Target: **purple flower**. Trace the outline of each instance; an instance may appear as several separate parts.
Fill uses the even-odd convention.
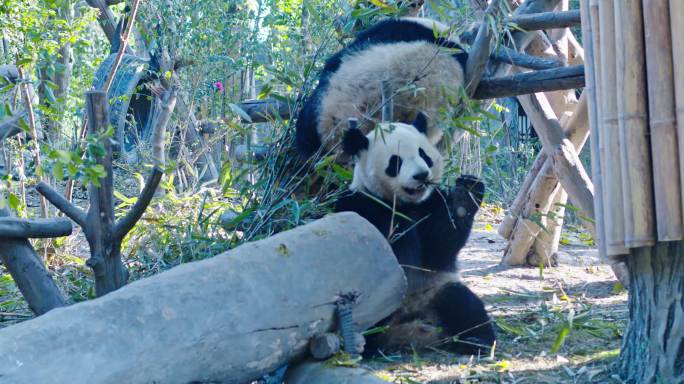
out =
[[[223,84],[219,81],[218,81],[214,83],[214,85],[217,91],[222,92],[225,90]]]

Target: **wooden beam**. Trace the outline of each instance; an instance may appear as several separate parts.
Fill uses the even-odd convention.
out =
[[[528,252],[534,243],[541,228],[531,219],[535,216],[548,211],[553,200],[551,197],[555,195],[559,188],[558,178],[554,174],[552,161],[547,159],[537,175],[529,189],[521,199],[524,205],[519,215],[515,216],[515,223],[510,236],[510,241],[504,253],[502,263],[508,265],[526,265]],[[587,97],[583,94],[572,117],[563,124],[565,134],[575,148],[578,154],[581,150],[589,135],[589,130],[587,106]]]
[[[541,140],[545,151],[552,160],[554,173],[568,194],[571,201],[580,208],[581,219],[585,227],[595,236],[594,218],[593,185],[578,156],[578,152],[573,144],[566,136],[546,97],[542,94],[518,96],[518,98]],[[587,123],[585,114],[585,124]]]
[[[551,91],[585,87],[584,65],[573,66],[530,72],[522,73],[504,77],[487,78],[482,80],[475,93],[473,98],[478,99],[488,99]]]
[[[506,19],[507,24],[511,24],[518,28],[522,29],[526,31],[564,28],[576,26],[581,24],[580,10],[569,10],[571,11],[551,12],[544,12],[540,13],[519,15]]]
[[[562,66],[562,62],[558,60],[539,57],[522,53],[510,48],[501,46],[495,49],[490,55],[490,60],[517,66],[519,67],[537,70],[541,70],[557,68]]]
[[[513,202],[508,209],[508,213],[502,221],[497,230],[500,236],[509,240],[516,222],[523,210],[527,201],[526,199],[534,182],[548,158],[546,152],[540,151],[535,160],[532,166],[529,170]]]
[[[67,236],[72,233],[72,224],[70,220],[65,218],[33,219],[21,219],[14,217],[0,217],[0,237],[23,238],[50,238]]]

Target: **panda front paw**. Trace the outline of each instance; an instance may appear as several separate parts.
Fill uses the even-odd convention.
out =
[[[477,177],[469,175],[462,175],[456,180],[456,184],[450,193],[450,202],[452,208],[459,217],[472,216],[477,212],[483,200],[485,191],[485,184]]]

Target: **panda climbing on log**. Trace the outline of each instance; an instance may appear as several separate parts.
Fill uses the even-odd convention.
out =
[[[437,21],[421,18],[407,17],[382,21],[359,33],[353,42],[327,60],[319,77],[318,85],[305,102],[298,116],[296,127],[296,144],[299,152],[305,159],[310,157],[323,147],[323,152],[334,151],[341,140],[348,118],[357,118],[362,132],[367,133],[380,121],[382,102],[383,81],[388,81],[393,92],[392,97],[394,121],[410,124],[421,110],[429,115],[427,135],[432,145],[439,142],[445,130],[437,124],[438,115],[457,103],[464,83],[464,69],[467,55],[457,41],[447,38],[449,28]]]
[[[448,190],[436,187],[443,173],[443,158],[428,138],[429,127],[426,117],[420,113],[413,125],[401,123],[383,123],[373,132],[365,134],[357,128],[346,129],[342,143],[344,153],[356,159],[350,191],[337,202],[335,211],[353,211],[370,221],[390,242],[393,250],[407,277],[408,293],[401,308],[382,322],[386,331],[369,336],[366,350],[370,353],[384,349],[392,350],[407,347],[435,347],[461,353],[474,354],[487,351],[495,343],[495,332],[482,301],[459,280],[456,256],[468,239],[474,219],[484,195],[484,184],[473,176],[461,176],[454,187]]]

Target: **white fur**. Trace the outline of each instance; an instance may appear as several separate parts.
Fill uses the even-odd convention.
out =
[[[354,173],[351,189],[357,191],[365,191],[391,202],[396,196],[397,202],[406,203],[417,203],[426,199],[433,191],[433,184],[439,183],[443,172],[443,160],[441,154],[430,142],[425,135],[419,132],[414,126],[401,123],[383,123],[375,130],[366,135],[369,141],[368,150],[360,153],[354,168]],[[402,163],[399,173],[394,177],[388,176],[385,171],[393,154],[401,157]],[[427,170],[429,185],[420,193],[409,194],[405,188],[415,189],[421,187],[422,183],[414,179],[413,176]],[[433,160],[431,168],[419,154],[419,147]]]
[[[439,126],[435,123],[439,117],[440,112],[447,111],[458,102],[459,89],[463,86],[464,79],[463,69],[456,59],[451,56],[453,53],[426,42],[397,43],[376,45],[352,55],[343,57],[339,70],[331,76],[329,87],[321,99],[319,110],[318,132],[324,146],[328,150],[341,141],[348,119],[353,117],[359,119],[359,128],[365,133],[369,132],[380,122],[382,98],[382,80],[389,80],[395,93],[393,99],[394,121],[412,122],[419,111],[423,111],[429,117],[428,132],[429,141],[434,144],[438,143],[442,136],[443,130],[449,127],[448,123]]]

